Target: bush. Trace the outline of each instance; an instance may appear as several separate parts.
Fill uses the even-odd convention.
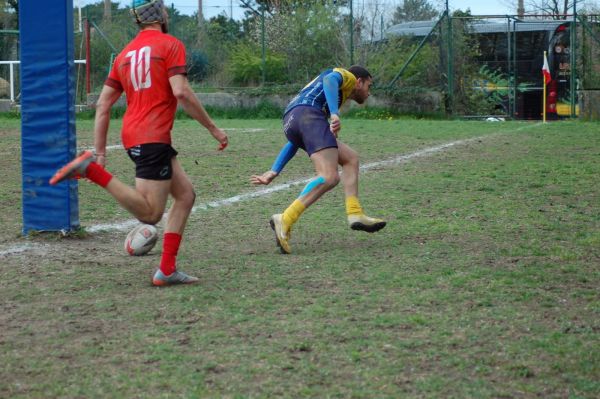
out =
[[[261,51],[258,47],[247,44],[240,44],[235,47],[232,52],[230,68],[235,82],[245,84],[258,84],[262,79],[262,62]],[[265,79],[267,82],[282,83],[286,81],[286,62],[285,57],[267,53],[265,60]]]
[[[219,119],[280,119],[284,113],[282,108],[270,102],[262,101],[256,107],[246,108],[229,108],[209,106],[205,106],[205,108],[212,118]],[[94,119],[95,115],[95,110],[91,109],[76,114],[78,119]],[[111,118],[122,118],[126,109],[125,107],[113,107],[111,110]],[[181,109],[178,109],[175,116],[176,119],[191,119],[187,113]],[[5,114],[0,113],[0,117],[3,115],[11,115],[7,113]]]
[[[283,110],[282,108],[267,101],[261,101],[256,107],[246,108],[226,108],[207,106],[206,107],[207,112],[214,118],[223,119],[280,119],[283,115]]]
[[[188,77],[191,81],[202,80],[207,76],[209,64],[206,55],[202,51],[198,50],[192,50],[189,56],[188,65],[189,65],[188,72]]]

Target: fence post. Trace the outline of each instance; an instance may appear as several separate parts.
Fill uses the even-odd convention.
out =
[[[14,64],[12,63],[9,64],[10,88],[10,97],[11,103],[14,103],[15,98],[14,91]]]
[[[349,21],[350,47],[350,65],[354,65],[354,55],[353,46],[354,48],[353,39],[354,30],[353,13],[353,0],[350,0],[350,14]]]
[[[448,49],[448,59],[447,72],[448,76],[447,83],[448,97],[447,110],[450,115],[454,114],[453,113],[454,89],[453,54],[453,39],[452,18],[450,13],[448,4],[448,0],[446,0],[446,10],[448,26],[447,25],[448,46],[447,51]]]
[[[85,68],[86,72],[86,95],[89,95],[91,92],[91,51],[90,34],[91,30],[90,27],[89,20],[86,16],[84,25],[85,27],[85,37],[86,59],[86,64]],[[87,98],[86,101],[87,104]]]
[[[261,77],[263,86],[265,85],[266,77],[266,51],[265,28],[265,5],[261,9],[261,53],[262,73]]]
[[[571,25],[570,40],[570,72],[571,76],[570,81],[570,100],[571,118],[576,118],[576,93],[577,87],[576,83],[577,77],[576,69],[577,56],[576,58],[577,46],[577,1],[575,0],[573,3],[573,21]]]

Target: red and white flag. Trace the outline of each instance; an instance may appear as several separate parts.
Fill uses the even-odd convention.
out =
[[[548,85],[547,84],[551,81],[551,75],[546,54],[544,54],[544,63],[542,69],[542,71],[544,79],[544,84]]]

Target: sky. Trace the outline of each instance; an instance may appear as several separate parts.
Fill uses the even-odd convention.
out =
[[[449,0],[450,9],[458,9],[465,10],[470,7],[472,15],[495,15],[499,14],[503,15],[508,14],[516,14],[516,11],[505,5],[505,3],[500,1],[474,0]]]
[[[515,14],[516,10],[511,12],[510,8],[505,5],[503,1],[483,0],[449,0],[449,5],[451,9],[463,9],[470,8],[473,14],[504,14],[508,13]],[[225,12],[229,16],[232,10],[235,19],[243,16],[243,11],[239,5],[239,1],[235,0],[203,0],[205,19]],[[174,3],[181,13],[188,14],[195,12],[198,4],[198,0],[164,0],[166,4]],[[373,3],[378,0],[354,0],[355,7],[363,3]],[[380,3],[383,2],[390,4],[401,4],[402,0],[379,0]],[[445,4],[445,1],[431,0],[431,4]]]
[[[506,4],[507,0],[448,0],[451,9],[460,9],[465,10],[469,7],[473,15],[508,14],[515,14],[517,10],[511,10]],[[232,12],[235,19],[240,19],[243,15],[243,11],[238,0],[203,0],[203,11],[206,19],[225,13],[229,17]],[[165,4],[170,7],[172,3],[178,9],[181,14],[190,15],[196,12],[198,5],[198,0],[164,0]],[[354,0],[354,6],[357,8],[364,3],[367,4],[375,2],[400,5],[403,0]],[[87,4],[98,3],[99,0],[73,0],[75,6],[79,5],[83,6]],[[445,0],[431,0],[431,3],[441,8],[445,4]],[[122,7],[130,4],[130,0],[112,0],[119,2]]]

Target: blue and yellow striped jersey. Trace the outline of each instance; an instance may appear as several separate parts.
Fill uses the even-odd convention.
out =
[[[325,77],[333,73],[337,75],[339,84],[338,93],[338,103],[336,107],[332,104],[331,108],[337,108],[341,107],[348,98],[355,86],[357,79],[352,73],[342,68],[332,68],[324,71],[304,87],[291,101],[286,108],[284,114],[286,114],[292,109],[301,105],[307,105],[322,110],[328,117],[330,114],[330,106],[328,105],[323,81]]]

